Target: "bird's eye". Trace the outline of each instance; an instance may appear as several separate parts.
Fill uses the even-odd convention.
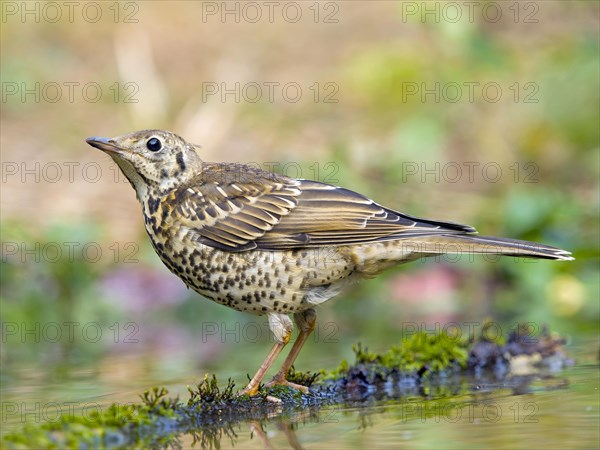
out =
[[[149,150],[153,152],[157,152],[158,151],[162,148],[162,144],[160,140],[156,138],[152,138],[148,140],[146,145]]]

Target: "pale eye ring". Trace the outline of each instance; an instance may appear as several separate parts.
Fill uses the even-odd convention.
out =
[[[160,140],[154,137],[147,141],[146,145],[149,151],[156,152],[158,151],[162,148],[162,144]]]

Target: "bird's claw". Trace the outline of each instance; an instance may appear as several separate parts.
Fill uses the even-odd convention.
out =
[[[236,396],[239,397],[246,395],[250,396],[251,397],[256,396],[258,393],[258,387],[247,387],[242,390],[237,392]],[[268,402],[276,404],[278,404],[282,403],[282,400],[277,397],[271,395],[267,395],[265,398]]]
[[[309,394],[309,388],[305,386],[295,383],[289,381],[282,377],[275,376],[273,379],[264,385],[265,388],[269,388],[278,385],[287,386],[300,391],[305,394]],[[259,391],[258,386],[249,386],[237,392],[236,396],[240,397],[246,395],[252,397],[258,394]],[[276,397],[271,395],[266,395],[266,400],[272,403],[281,403],[280,399]]]
[[[280,385],[287,386],[300,391],[305,394],[309,394],[309,388],[305,386],[295,383],[289,381],[282,377],[275,376],[272,380],[265,384],[266,388],[272,387],[276,385]]]

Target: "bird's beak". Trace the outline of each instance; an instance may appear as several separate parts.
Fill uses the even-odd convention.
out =
[[[117,146],[113,139],[101,137],[91,137],[86,139],[86,142],[90,145],[99,149],[106,152],[121,153],[122,149]]]

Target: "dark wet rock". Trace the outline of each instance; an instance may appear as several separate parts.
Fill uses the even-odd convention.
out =
[[[467,361],[467,369],[473,371],[475,376],[480,377],[484,371],[492,371],[497,379],[502,379],[511,373],[520,373],[524,370],[532,371],[536,367],[545,367],[555,371],[572,364],[563,351],[563,347],[566,342],[563,338],[551,335],[545,325],[539,335],[533,333],[529,324],[520,325],[514,330],[510,332],[507,342],[503,344],[486,339],[484,334],[475,342],[470,351]]]

